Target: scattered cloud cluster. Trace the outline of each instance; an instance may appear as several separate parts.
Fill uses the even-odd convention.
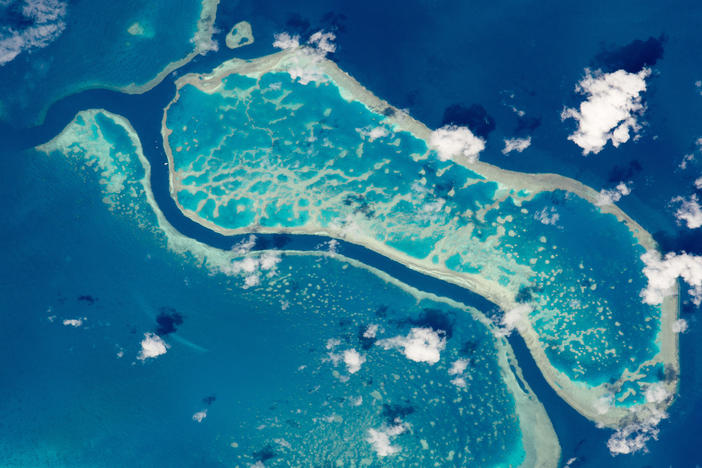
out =
[[[535,213],[535,219],[536,219],[543,224],[548,225],[556,225],[557,222],[560,216],[556,208],[554,207],[545,207]]]
[[[643,406],[637,406],[632,409],[631,421],[622,428],[617,430],[608,440],[607,445],[612,455],[635,453],[639,451],[647,451],[646,444],[650,439],[657,439],[659,432],[658,424],[668,416],[666,412],[658,408],[657,405],[664,402],[672,396],[662,383],[654,383],[646,389],[645,396],[647,404]]]
[[[672,325],[672,331],[675,333],[684,333],[687,331],[688,327],[688,322],[684,319],[680,318],[680,319],[675,320]]]
[[[207,417],[207,409],[204,409],[193,414],[192,419],[194,421],[200,423]]]
[[[396,454],[401,451],[401,447],[391,444],[391,439],[403,433],[408,429],[408,425],[405,423],[400,423],[390,426],[385,426],[379,429],[369,429],[366,441],[371,444],[374,450],[380,458]]]
[[[282,260],[278,252],[270,251],[265,251],[260,254],[250,254],[256,243],[256,237],[252,235],[232,247],[232,252],[237,255],[246,256],[243,259],[234,261],[229,265],[221,267],[220,271],[228,275],[242,275],[244,278],[244,288],[248,288],[256,286],[260,284],[262,274],[266,272],[267,276],[271,277],[275,275],[278,263]]]
[[[291,35],[286,32],[279,33],[274,35],[274,39],[273,46],[282,50],[295,49],[299,49],[304,55],[307,61],[294,60],[289,66],[287,71],[291,76],[293,80],[297,80],[302,84],[307,84],[313,81],[318,82],[326,81],[327,77],[312,66],[310,66],[309,61],[313,63],[319,62],[329,54],[336,52],[336,45],[333,43],[336,38],[334,33],[321,31],[317,31],[309,37],[306,44],[301,44],[299,35]]]
[[[510,138],[504,139],[504,147],[502,151],[503,154],[506,155],[514,151],[521,153],[531,145],[531,136],[523,138]]]
[[[457,157],[465,157],[470,163],[478,161],[479,153],[485,149],[485,140],[474,135],[469,128],[461,126],[451,125],[447,125],[432,132],[430,138],[430,147],[435,150],[440,160],[452,160]]]
[[[449,369],[448,372],[449,375],[456,376],[450,381],[455,385],[462,388],[466,388],[466,382],[464,376],[464,374],[470,362],[469,359],[462,358],[455,361]]]
[[[698,306],[702,303],[702,256],[697,256],[685,253],[669,253],[662,257],[658,252],[647,252],[640,257],[645,264],[644,273],[648,280],[647,286],[641,293],[644,302],[653,305],[661,304],[666,297],[671,295],[679,277],[685,281],[690,288],[688,292],[692,297],[693,302]]]
[[[383,126],[378,126],[370,128],[370,127],[356,129],[362,137],[367,138],[371,142],[375,141],[376,139],[385,137],[390,134],[389,130]]]
[[[527,318],[528,314],[532,312],[533,308],[530,304],[520,304],[515,307],[507,311],[506,310],[501,318],[500,327],[497,332],[498,335],[503,336],[508,336],[514,329],[518,327],[519,323]]]
[[[640,130],[641,126],[637,119],[643,114],[645,107],[642,102],[641,94],[646,91],[646,78],[650,76],[651,70],[646,67],[637,73],[629,73],[623,70],[605,74],[599,71],[593,72],[586,68],[586,76],[577,84],[575,91],[588,97],[580,104],[579,109],[569,108],[564,109],[561,115],[562,121],[573,117],[578,123],[578,129],[567,138],[583,149],[583,155],[600,152],[609,141],[616,147],[630,139],[631,133],[635,134]]]
[[[702,226],[702,207],[698,198],[697,194],[693,194],[688,198],[686,198],[679,196],[672,199],[672,203],[677,204],[678,207],[675,213],[676,219],[681,222],[684,222],[689,229],[695,229]],[[702,182],[702,178],[699,178],[700,182]]]
[[[376,336],[379,329],[379,325],[377,324],[370,324],[365,330],[362,336],[367,339],[374,339]]]
[[[622,197],[631,194],[631,187],[627,183],[621,182],[617,186],[612,189],[602,189],[599,193],[597,198],[596,203],[599,206],[611,205],[619,201]]]
[[[376,343],[386,349],[400,349],[407,358],[416,362],[425,362],[432,365],[436,363],[440,360],[440,353],[445,348],[446,342],[445,337],[437,332],[430,328],[412,328],[407,336],[398,336],[381,340]]]
[[[343,360],[347,367],[347,371],[351,374],[358,372],[361,368],[362,364],[366,361],[366,357],[354,349],[349,349],[344,351],[343,356]]]
[[[83,318],[71,319],[64,319],[62,322],[64,326],[80,327],[86,319],[84,316]]]
[[[22,52],[45,47],[56,39],[65,29],[66,4],[58,0],[25,0],[21,2],[9,2],[12,6],[18,3],[22,6],[18,10],[23,17],[24,27],[16,27],[9,25],[0,25],[0,67],[10,62]],[[0,8],[5,7],[8,1],[0,2]]]
[[[155,358],[166,353],[168,346],[161,337],[153,333],[145,333],[144,338],[141,342],[141,350],[136,358],[143,361],[150,358]]]

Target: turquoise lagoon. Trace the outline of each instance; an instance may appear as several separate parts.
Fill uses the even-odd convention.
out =
[[[283,54],[260,60],[258,66],[234,61],[207,75],[189,75],[178,80],[178,94],[164,113],[163,134],[171,166],[171,191],[182,210],[195,221],[223,233],[262,232],[322,233],[360,243],[431,274],[460,283],[500,303],[528,312],[527,341],[545,373],[559,386],[569,385],[577,409],[595,420],[600,416],[594,408],[603,397],[624,410],[639,402],[648,386],[677,369],[676,353],[661,349],[661,308],[640,303],[639,293],[647,285],[640,256],[646,251],[635,225],[625,223],[611,210],[593,203],[592,194],[573,181],[563,178],[562,188],[512,173],[500,180],[500,171],[483,165],[462,164],[440,158],[417,133],[397,124],[406,116],[391,106],[363,98],[369,94],[326,62],[302,63],[315,78],[308,82],[292,78],[287,69],[307,59]]]
[[[350,466],[436,462],[479,466],[557,465],[559,445],[544,409],[522,379],[509,345],[475,309],[416,290],[330,251],[327,244],[318,252],[247,252],[243,244],[231,251],[221,251],[182,236],[167,223],[151,198],[148,166],[135,133],[123,118],[101,111],[84,111],[54,140],[23,156],[30,159],[33,178],[23,178],[23,192],[33,195],[32,203],[13,205],[10,229],[40,229],[52,232],[52,248],[23,244],[9,260],[13,276],[2,278],[4,308],[28,311],[19,318],[6,317],[0,333],[3,342],[24,337],[8,373],[15,378],[0,390],[5,425],[12,428],[0,441],[0,456],[8,467],[50,463],[55,466],[113,466],[116,456],[121,466],[223,466],[263,463],[267,466],[326,464],[342,461]],[[443,342],[438,360],[412,360],[402,348],[387,341],[409,336],[417,329],[432,332]],[[150,332],[158,332],[168,347],[166,354],[139,360],[140,343]],[[13,286],[31,278],[46,286],[32,296]],[[361,357],[357,370],[343,361],[350,349]],[[37,372],[21,372],[38,359],[52,362]],[[53,215],[72,206],[72,220]],[[258,269],[239,268],[253,262]],[[358,291],[359,283],[373,294]],[[256,274],[255,286],[246,280]]]

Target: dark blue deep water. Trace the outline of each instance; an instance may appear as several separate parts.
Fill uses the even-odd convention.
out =
[[[290,367],[284,355],[304,345],[305,332],[289,333],[290,342],[279,348],[280,356],[266,356],[267,345],[250,337],[284,335],[295,321],[281,322],[269,306],[220,279],[204,276],[200,269],[158,249],[158,243],[103,207],[95,179],[81,179],[64,165],[26,150],[55,137],[81,109],[102,108],[126,117],[138,133],[152,168],[151,182],[155,198],[169,222],[182,234],[218,248],[229,248],[242,239],[223,237],[183,217],[170,197],[160,131],[162,110],[174,94],[173,78],[188,72],[205,72],[230,57],[252,58],[273,52],[273,34],[284,31],[306,36],[323,28],[336,34],[337,51],[330,57],[371,91],[434,128],[458,118],[480,130],[488,142],[481,159],[505,168],[527,172],[553,172],[573,177],[599,190],[630,180],[634,191],[618,204],[652,234],[664,250],[702,254],[702,234],[676,223],[671,198],[694,193],[693,181],[702,175],[702,156],[694,142],[702,133],[702,96],[695,82],[702,79],[702,4],[695,2],[664,3],[625,1],[570,4],[556,1],[454,2],[221,1],[216,24],[220,51],[199,56],[142,96],[95,88],[51,101],[68,92],[95,84],[115,86],[148,80],[142,68],[126,65],[98,78],[62,59],[61,50],[48,48],[25,54],[0,69],[0,92],[19,94],[1,109],[8,123],[0,123],[0,189],[6,220],[0,228],[0,383],[0,466],[96,466],[96,459],[106,466],[224,466],[230,454],[212,453],[206,447],[219,436],[215,406],[256,400],[256,409],[270,402],[256,392],[280,384],[272,377]],[[683,467],[701,465],[702,393],[701,331],[698,310],[683,293],[681,315],[691,326],[680,338],[681,373],[679,394],[648,453],[611,457],[605,443],[611,431],[600,430],[567,406],[543,380],[520,337],[509,337],[526,379],[549,414],[562,448],[562,465],[574,457],[572,466]],[[586,66],[610,71],[646,64],[654,70],[645,97],[647,108],[641,138],[587,157],[568,138],[574,122],[560,120],[561,110],[580,101],[574,90]],[[455,299],[489,314],[496,307],[464,289],[416,273],[362,247],[343,243],[339,251],[421,290]],[[162,367],[132,366],[140,334],[153,329],[162,306],[184,311],[183,336],[197,337],[173,347],[164,358],[174,358]],[[259,236],[256,247],[312,250],[327,239],[311,236]],[[224,33],[240,19],[251,22],[256,43],[232,52],[223,46]],[[174,434],[167,429],[210,404],[211,426],[191,424],[187,433]],[[502,138],[531,135],[533,145],[523,153],[501,154]],[[181,351],[210,347],[230,353],[215,363]],[[107,31],[75,39],[74,49],[112,41]],[[59,318],[88,317],[85,328],[73,329],[47,319],[54,315]],[[50,53],[57,81],[31,59]],[[195,319],[193,311],[226,303],[233,314],[209,312]],[[355,294],[366,296],[388,294],[377,281],[376,290],[363,283]],[[184,51],[165,60],[167,64],[190,50],[176,34],[169,36]],[[252,437],[250,452],[265,458],[265,447]],[[678,166],[686,153],[697,156],[684,170]],[[252,423],[262,417],[253,410],[239,417]],[[34,94],[24,83],[50,83]],[[30,125],[48,107],[44,122],[35,128]],[[187,280],[196,294],[180,291]],[[81,2],[71,2],[67,12],[79,10]],[[509,106],[523,109],[526,116],[518,117]],[[149,57],[161,56],[158,48],[149,50]],[[242,354],[260,358],[242,361]],[[76,447],[75,453],[55,447]]]

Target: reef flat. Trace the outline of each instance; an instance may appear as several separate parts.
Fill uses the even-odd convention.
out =
[[[212,406],[183,421],[170,419],[181,414],[170,410],[168,423],[149,429],[158,433],[170,424],[189,434],[197,423],[209,418],[203,428],[217,435],[211,458],[248,464],[271,459],[294,465],[345,459],[364,467],[385,456],[398,463],[437,460],[486,466],[557,466],[561,450],[547,414],[525,382],[506,338],[495,333],[495,325],[476,309],[409,287],[384,273],[337,254],[331,243],[318,252],[270,251],[251,252],[247,241],[226,252],[182,235],[170,225],[155,202],[150,185],[150,167],[135,131],[124,118],[101,110],[81,111],[59,136],[37,148],[39,155],[58,165],[68,162],[73,170],[99,187],[103,204],[117,216],[128,218],[126,225],[146,233],[144,245],[130,237],[131,263],[149,251],[148,269],[157,269],[162,255],[186,264],[189,281],[179,292],[161,286],[143,289],[177,296],[179,307],[208,302],[191,311],[182,332],[163,335],[171,348],[149,366],[169,384],[189,365],[188,381],[201,366],[211,370],[212,361],[221,362],[228,377],[257,357],[248,353],[242,358],[221,324],[213,329],[211,316],[223,321],[238,307],[234,329],[250,320],[258,322],[269,315],[282,324],[283,339],[272,335],[249,337],[251,341],[262,341],[275,361],[301,361],[286,371],[280,394],[268,395],[277,384],[251,382],[243,387],[235,378],[232,388],[253,387],[259,399],[225,406]],[[148,377],[145,390],[139,390],[139,408],[158,397],[157,384]],[[152,276],[168,285],[174,267]],[[120,306],[130,311],[134,304],[128,295]],[[216,291],[223,302],[210,309]],[[151,413],[142,409],[138,417],[151,420]],[[218,398],[227,401],[229,395],[219,387]],[[137,389],[141,379],[124,379]],[[405,339],[423,333],[425,338],[411,341]],[[112,414],[108,404],[100,414]]]
[[[163,113],[162,132],[169,161],[171,194],[183,213],[200,224],[221,233],[316,233],[361,244],[423,273],[466,287],[497,304],[503,313],[491,315],[504,334],[516,327],[551,386],[577,411],[599,424],[618,428],[635,418],[666,408],[676,390],[678,373],[677,338],[671,324],[677,317],[677,290],[659,306],[644,304],[639,297],[646,284],[642,254],[657,249],[651,235],[612,203],[602,203],[600,193],[574,180],[552,174],[527,174],[503,170],[460,153],[447,159],[436,152],[431,129],[373,95],[333,63],[301,47],[251,61],[231,60],[206,75],[186,75],[177,80],[177,95]],[[645,394],[660,387],[667,396],[649,401]]]

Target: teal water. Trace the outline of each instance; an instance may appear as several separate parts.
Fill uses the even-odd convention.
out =
[[[640,255],[645,252],[625,225],[579,197],[563,191],[535,193],[517,191],[449,161],[441,161],[426,144],[409,133],[392,129],[384,115],[372,112],[360,102],[343,99],[333,81],[303,85],[284,73],[266,73],[259,79],[234,74],[224,78],[222,88],[209,94],[186,84],[167,112],[166,126],[174,132],[168,137],[176,172],[177,198],[183,208],[224,229],[240,229],[258,225],[283,231],[292,228],[322,228],[380,242],[418,260],[426,260],[460,273],[478,274],[501,285],[517,299],[534,305],[530,318],[550,362],[570,378],[593,386],[617,380],[626,369],[634,371],[656,355],[660,309],[639,302],[639,293],[646,284]],[[652,368],[644,366],[640,377],[644,379]]]
[[[64,4],[58,1],[45,2],[55,18],[47,23],[62,32],[42,47],[23,51],[12,60],[0,67],[0,121],[19,127],[39,124],[50,104],[67,95],[89,88],[135,89],[152,81],[173,62],[184,59],[204,45],[194,43],[203,7],[203,0],[178,0],[166,2],[112,1],[80,0]],[[21,10],[21,2],[11,2],[0,6],[0,26],[4,23],[12,25]]]
[[[227,269],[212,255],[208,260],[171,250],[145,197],[143,167],[135,157],[136,145],[123,126],[103,113],[81,113],[70,128],[41,152],[26,152],[17,160],[4,160],[3,179],[20,175],[19,192],[2,192],[9,209],[3,237],[34,232],[51,232],[51,245],[30,236],[8,256],[1,280],[3,309],[23,312],[2,315],[0,341],[15,358],[1,368],[0,407],[3,413],[0,455],[5,466],[228,466],[265,462],[266,466],[325,464],[337,461],[373,465],[381,460],[367,441],[370,429],[404,428],[404,432],[389,439],[396,452],[391,463],[445,461],[452,464],[517,465],[524,455],[513,395],[506,386],[496,353],[507,344],[498,340],[464,308],[436,299],[421,299],[365,270],[329,256],[283,255],[276,267],[260,277],[260,285],[242,289],[242,276],[221,273]],[[406,335],[416,328],[431,328],[446,341],[437,363],[414,362],[396,349],[384,349],[379,340]],[[150,332],[158,332],[169,347],[164,355],[139,361],[139,342]],[[352,348],[366,359],[353,374],[337,357]],[[448,370],[456,360],[466,359],[465,387],[457,386]],[[41,284],[31,295],[18,285]],[[363,336],[373,324],[377,326],[376,338]],[[78,327],[63,324],[63,320],[82,320]],[[360,283],[374,294],[359,294]],[[206,410],[200,423],[192,417]],[[71,208],[71,219],[62,215]]]

